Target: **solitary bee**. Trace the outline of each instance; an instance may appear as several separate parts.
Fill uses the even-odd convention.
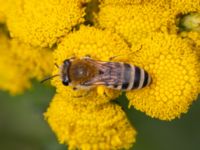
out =
[[[127,63],[119,62],[105,62],[92,59],[89,57],[85,57],[81,59],[77,59],[73,58],[64,60],[62,65],[60,67],[60,74],[52,76],[51,78],[60,75],[61,77],[62,83],[66,86],[72,86],[78,89],[81,88],[86,89],[94,87],[100,85],[104,85],[109,88],[119,90],[128,91],[134,89],[140,89],[147,86],[151,83],[151,78],[149,74],[143,69],[136,66],[131,65]]]

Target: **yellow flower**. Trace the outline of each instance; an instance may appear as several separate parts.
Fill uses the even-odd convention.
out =
[[[6,16],[9,9],[9,5],[13,3],[12,2],[15,0],[9,0],[3,1],[5,0],[0,0],[0,5],[1,3],[0,8],[0,23],[5,23],[6,19]]]
[[[147,36],[152,32],[167,32],[177,34],[178,29],[177,24],[180,16],[195,12],[200,12],[200,1],[191,0],[187,1],[188,0],[172,0],[168,1],[162,0],[149,0],[143,1],[138,5],[130,5],[129,0],[126,4],[126,0],[124,3],[120,1],[112,2],[112,0],[104,0],[100,6],[100,10],[97,17],[96,21],[99,26],[103,28],[109,28],[113,29],[119,34],[131,45],[136,46],[141,39]]]
[[[173,9],[173,12],[177,14],[179,13],[184,14],[188,13],[189,12],[194,12],[198,10],[199,10],[200,3],[199,0],[144,0],[143,3],[144,4],[150,3],[157,6],[164,6],[168,5],[170,9]]]
[[[57,42],[58,42],[59,38],[67,34],[74,26],[79,24],[84,21],[83,17],[85,13],[84,12],[84,7],[81,7],[85,0],[18,0],[13,2],[13,3],[10,7],[9,11],[7,14],[7,23],[11,36],[18,38],[25,43],[29,43],[33,45],[44,47],[51,46]]]
[[[192,43],[190,44],[194,46],[194,48],[192,49],[196,50],[197,53],[200,58],[200,33],[196,31],[190,31],[188,32],[184,31],[180,33],[180,35],[183,39],[184,38],[191,40],[190,42]]]
[[[149,72],[152,77],[153,82],[150,86],[140,90],[131,91],[127,93],[127,96],[130,101],[130,105],[132,105],[137,109],[143,112],[152,117],[161,119],[162,120],[171,120],[177,117],[180,117],[181,114],[187,112],[189,107],[193,101],[197,99],[199,89],[200,73],[199,75],[200,66],[197,55],[193,49],[192,45],[189,44],[187,39],[182,39],[175,35],[171,35],[158,33],[156,33],[145,39],[141,42],[141,50],[136,52],[132,57],[134,58],[132,61],[133,64],[138,65],[145,69]]]
[[[183,16],[181,16],[178,18],[176,19],[178,19],[179,35],[183,38],[188,39],[190,40],[190,44],[193,45],[193,50],[196,51],[199,59],[199,64],[200,62],[200,13],[194,12],[196,13],[192,12],[194,13],[190,13]]]
[[[195,42],[198,47],[200,47],[200,33],[199,32],[191,31],[192,32],[187,32],[187,36]]]
[[[177,14],[177,15],[180,14],[186,14],[190,12],[193,12],[200,11],[200,1],[198,0],[171,0],[170,5],[171,9],[173,9],[173,12]]]
[[[35,78],[40,80],[53,71],[53,75],[60,74],[60,68],[52,65],[54,63],[61,67],[63,61],[72,57],[81,58],[87,55],[96,60],[107,61],[126,62],[140,67],[146,70],[152,76],[152,83],[148,86],[142,89],[126,92],[126,95],[130,102],[130,105],[152,117],[164,120],[172,120],[187,112],[191,104],[197,97],[200,90],[200,51],[199,33],[192,31],[187,33],[183,32],[178,35],[176,23],[180,16],[194,12],[200,12],[200,2],[193,0],[124,0],[39,0],[7,0],[0,8],[0,23],[6,23],[10,32],[11,39],[6,35],[5,31],[0,31],[0,74],[0,89],[7,90],[14,94],[18,93],[31,86],[30,79]],[[98,86],[88,90],[75,90],[70,86],[64,86],[60,78],[56,77],[52,79],[52,83],[56,88],[56,93],[45,115],[46,119],[57,136],[60,142],[69,145],[69,149],[97,150],[122,149],[129,149],[135,141],[136,131],[131,125],[121,107],[111,102],[121,94],[121,91],[114,90],[104,86]],[[91,24],[95,22],[96,27],[80,26],[85,20]],[[54,52],[52,49],[43,47],[53,47],[58,46]],[[92,13],[97,14],[95,19]]]
[[[87,55],[90,55],[93,59],[105,61],[110,61],[109,59],[114,56],[118,55],[122,56],[116,58],[115,61],[121,59],[125,59],[126,55],[130,53],[130,50],[126,43],[116,34],[108,30],[101,30],[91,27],[86,27],[82,26],[79,31],[74,31],[74,32],[66,36],[55,51],[54,54],[54,59],[56,64],[61,65],[65,59],[70,59],[68,58],[74,57],[81,58]],[[89,92],[84,90],[80,90],[74,91],[71,87],[65,86],[62,83],[59,78],[54,78],[52,81],[53,85],[57,87],[57,92],[63,94],[67,97],[71,96],[78,97],[82,97],[79,99],[84,99],[82,100],[75,100],[74,103],[87,105],[89,104],[90,106],[98,104],[107,102],[117,97],[120,93],[120,92],[108,89],[107,88],[102,96],[97,93],[98,89],[94,89]],[[59,68],[55,67],[54,70],[53,74],[58,74],[59,72]]]
[[[10,42],[8,38],[4,32],[2,31],[2,27],[0,30],[0,69],[0,89],[3,90],[9,91],[12,94],[20,93],[26,88],[30,87],[30,83],[27,81],[26,77],[23,72],[22,74],[22,69],[17,66],[16,63],[17,61],[14,56],[13,53],[10,52]]]
[[[103,4],[107,5],[108,4],[116,4],[119,5],[117,4],[122,5],[136,4],[140,4],[143,3],[143,0],[100,0],[100,3]]]
[[[52,50],[51,50],[47,48],[35,48],[30,46],[30,45],[22,43],[15,39],[14,39],[12,40],[11,41],[11,54],[12,52],[14,56],[17,61],[17,65],[22,68],[28,73],[29,78],[35,78],[39,80],[43,79],[46,76],[51,74],[53,67],[53,57]]]
[[[168,24],[175,21],[171,17],[171,10],[166,8],[163,6],[159,6],[159,7],[150,3],[148,3],[144,5],[105,5],[107,6],[101,5],[100,10],[98,17],[98,22],[100,27],[105,28],[111,28],[127,41],[130,45],[135,46],[139,45],[140,40],[144,38],[153,32],[161,31],[166,32],[168,31]]]
[[[7,37],[5,32],[0,32],[0,44],[1,42],[0,49],[0,89],[9,91],[11,94],[15,94],[23,92],[25,89],[30,87],[31,86],[30,81],[30,79],[35,78],[39,79],[40,80],[51,73],[53,66],[53,58],[52,53],[49,49],[35,48],[32,47],[26,44],[20,42],[15,39],[12,39],[12,40]]]
[[[182,16],[178,19],[180,20],[178,26],[179,24],[180,31],[181,31],[179,35],[184,38],[186,38],[190,39],[193,43],[190,44],[192,44],[197,48],[194,48],[198,51],[197,52],[199,55],[200,57],[200,13],[191,13],[184,16]]]
[[[50,125],[53,131],[56,133],[60,143],[64,143],[67,144],[69,149],[76,149],[76,148],[84,150],[100,150],[121,149],[123,148],[128,149],[135,141],[136,132],[134,129],[126,118],[126,116],[119,105],[113,104],[105,103],[107,104],[98,105],[92,108],[87,106],[82,107],[78,105],[70,103],[70,101],[76,101],[71,97],[64,97],[60,94],[56,94],[51,103],[50,106],[45,114],[45,117]]]
[[[190,32],[183,31],[185,32],[181,32],[180,35],[182,38],[189,39],[192,46],[193,46],[193,50],[196,51],[196,52],[198,56],[199,62],[200,64],[200,33],[196,31],[188,31]],[[199,85],[200,87],[200,82]]]
[[[2,13],[0,9],[0,23],[4,23],[5,21],[5,16],[3,12]]]

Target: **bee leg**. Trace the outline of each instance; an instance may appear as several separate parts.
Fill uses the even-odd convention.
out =
[[[56,63],[53,64],[58,68],[59,68],[58,64]]]
[[[109,61],[111,61],[118,56],[113,56],[109,58]]]
[[[77,87],[73,87],[73,89],[75,92],[78,88]]]
[[[73,56],[69,58],[69,60],[73,60],[77,58],[74,56]]]
[[[80,98],[85,97],[89,95],[91,91],[87,91],[85,94],[76,96],[72,96],[75,98]]]
[[[104,93],[103,93],[105,97],[108,97],[107,93],[104,91]]]
[[[88,54],[83,57],[86,59],[90,59],[92,57]]]
[[[114,59],[119,57],[123,57],[123,55],[116,55],[111,57],[110,56],[109,61],[113,61]],[[125,54],[125,56],[126,56],[126,55]]]

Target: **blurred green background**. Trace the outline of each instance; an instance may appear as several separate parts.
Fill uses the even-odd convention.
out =
[[[12,97],[8,93],[4,92],[0,92],[0,150],[65,150],[67,149],[65,145],[60,145],[57,140],[55,136],[43,118],[43,114],[47,108],[51,99],[55,92],[54,88],[34,82],[33,87],[23,95]],[[117,100],[123,107],[126,111],[127,115],[131,122],[137,130],[138,134],[136,143],[132,149],[137,150],[200,150],[200,101],[194,102],[188,113],[181,118],[170,122],[165,122],[153,119],[134,109],[127,109],[128,102],[123,95]]]

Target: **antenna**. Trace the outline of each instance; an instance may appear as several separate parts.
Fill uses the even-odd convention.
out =
[[[44,79],[41,81],[40,82],[40,83],[44,83],[44,82],[58,76],[60,75],[58,74],[54,75],[53,75]]]

